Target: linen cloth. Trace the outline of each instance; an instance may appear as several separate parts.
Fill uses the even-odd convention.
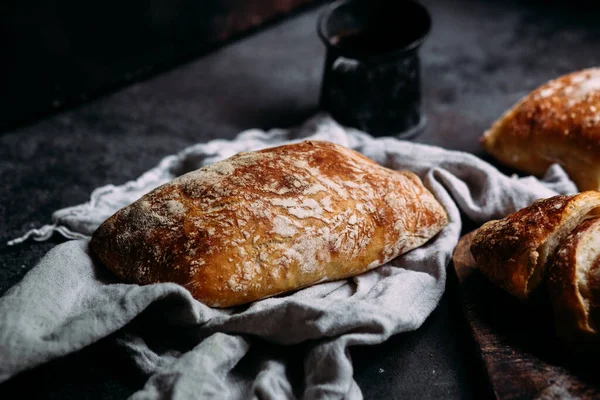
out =
[[[56,231],[73,240],[56,246],[15,286],[0,299],[0,383],[24,370],[80,349],[109,335],[147,378],[146,385],[133,395],[132,399],[187,398],[253,399],[362,399],[361,391],[354,379],[349,346],[380,344],[392,335],[418,329],[438,303],[444,291],[447,267],[461,231],[461,214],[479,223],[506,215],[543,197],[576,192],[576,188],[559,166],[552,166],[543,179],[510,177],[473,155],[386,137],[374,138],[364,133],[338,125],[326,115],[318,115],[296,129],[252,130],[243,132],[231,141],[221,140],[195,145],[162,160],[159,165],[135,180],[119,186],[111,185],[94,190],[88,203],[55,212],[53,224],[33,231],[11,243],[16,244],[30,237],[43,241]],[[347,280],[319,284],[290,294],[255,302],[250,305],[223,310],[210,308],[193,299],[186,289],[171,283],[142,286],[120,283],[90,256],[88,248],[89,236],[104,219],[150,190],[181,174],[243,151],[249,151],[307,139],[328,140],[354,149],[386,167],[416,172],[446,209],[450,222],[435,238],[423,246],[367,273]]]

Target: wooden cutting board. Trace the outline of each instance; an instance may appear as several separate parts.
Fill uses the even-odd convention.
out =
[[[471,232],[460,239],[453,255],[453,263],[458,277],[460,294],[463,310],[494,393],[497,399],[600,399],[600,366],[594,363],[594,357],[575,356],[567,351],[554,336],[551,316],[546,308],[526,306],[489,282],[475,267],[475,263],[469,251],[470,244],[475,232]]]

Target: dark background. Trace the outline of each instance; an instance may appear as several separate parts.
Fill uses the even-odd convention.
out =
[[[126,1],[112,0],[82,2],[74,0],[7,0],[0,3],[0,89],[0,133],[58,111],[72,107],[136,81],[142,80],[206,53],[308,6],[327,2],[322,0],[130,0]],[[520,2],[522,9],[538,13],[548,34],[553,35],[558,27],[566,23],[582,26],[592,23],[598,14],[596,2],[580,0],[531,0]],[[489,14],[481,17],[495,21],[494,11],[502,1],[496,0],[481,1],[488,4]],[[403,0],[369,0],[370,4],[392,2],[397,3]],[[488,60],[490,69],[499,68],[498,60]],[[529,57],[544,56],[533,49]]]
[[[85,2],[32,0],[0,2],[0,204],[0,295],[19,281],[49,249],[62,241],[61,237],[9,247],[5,243],[30,229],[48,223],[54,210],[87,201],[92,190],[102,185],[125,183],[157,164],[161,158],[192,144],[218,138],[231,138],[244,129],[294,126],[318,111],[318,97],[325,51],[316,34],[316,21],[322,2],[296,7],[302,1],[175,1]],[[425,132],[414,140],[484,156],[477,141],[482,132],[514,102],[543,82],[567,72],[600,64],[600,14],[593,2],[576,1],[424,0],[433,17],[433,31],[421,49],[423,102],[428,121]],[[418,331],[395,336],[383,345],[352,349],[356,378],[366,398],[481,398],[489,395],[484,374],[473,351],[474,345],[462,319],[454,276],[450,268],[448,288],[439,306]],[[23,373],[0,386],[0,398],[122,398],[138,390],[144,382],[112,346],[110,337],[79,352]]]
[[[313,0],[104,0],[83,1],[71,0],[43,0],[0,2],[0,53],[3,61],[0,65],[0,85],[2,92],[0,107],[0,131],[48,113],[72,106],[125,84],[138,80],[204,53],[265,24],[288,14],[301,6],[317,2]]]

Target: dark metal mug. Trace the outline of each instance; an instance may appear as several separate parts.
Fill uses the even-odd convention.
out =
[[[320,100],[320,106],[342,124],[360,129],[375,136],[391,135],[404,138],[413,136],[421,132],[425,122],[421,109],[420,66],[418,50],[431,29],[431,18],[426,8],[416,1],[393,1],[343,0],[331,4],[319,15],[318,32],[327,49]]]

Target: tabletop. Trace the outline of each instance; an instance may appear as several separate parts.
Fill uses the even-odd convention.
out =
[[[162,158],[192,144],[218,138],[231,138],[244,129],[295,126],[317,112],[325,49],[316,34],[316,20],[320,9],[317,5],[205,55],[87,103],[3,133],[0,138],[0,295],[21,279],[49,249],[62,241],[61,237],[9,247],[3,244],[31,228],[48,223],[54,210],[86,201],[94,188],[111,183],[119,184],[135,178],[153,166]],[[423,100],[427,121],[425,132],[413,140],[472,153],[485,158],[477,140],[484,130],[519,98],[550,78],[599,63],[600,27],[597,23],[599,10],[577,1],[425,0],[432,15],[433,28],[421,51]],[[355,377],[366,398],[480,398],[490,396],[484,373],[475,356],[475,348],[461,314],[455,277],[449,272],[447,291],[437,308],[418,331],[397,335],[380,345],[352,348]],[[112,348],[109,337],[81,351],[25,372],[0,385],[0,398],[9,398],[16,393],[25,398],[124,398],[142,387],[144,382]]]

